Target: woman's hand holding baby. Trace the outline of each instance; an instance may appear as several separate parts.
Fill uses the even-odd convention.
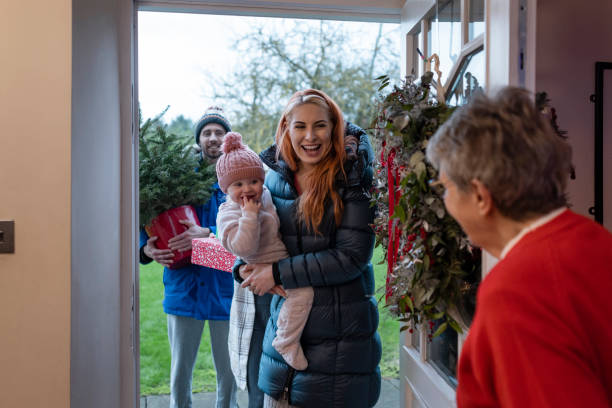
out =
[[[241,285],[242,288],[247,288],[257,295],[260,296],[270,291],[276,286],[272,271],[272,264],[257,264],[253,266],[253,272],[245,279]]]

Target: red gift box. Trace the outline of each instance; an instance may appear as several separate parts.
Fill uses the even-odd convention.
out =
[[[192,240],[192,248],[191,263],[208,267],[214,269],[229,272],[231,273],[236,259],[234,255],[223,247],[218,239],[214,238],[196,238]]]

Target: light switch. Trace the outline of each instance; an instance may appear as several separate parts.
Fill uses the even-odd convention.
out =
[[[0,253],[14,253],[14,219],[9,221],[0,221]]]

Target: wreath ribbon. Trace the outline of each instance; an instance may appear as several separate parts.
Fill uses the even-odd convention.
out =
[[[393,268],[396,263],[400,240],[400,228],[398,227],[399,219],[392,219],[396,203],[399,203],[401,195],[397,188],[399,185],[399,172],[397,167],[394,162],[396,152],[393,147],[389,153],[386,163],[383,160],[383,166],[387,167],[388,182],[389,190],[389,210],[388,233],[389,241],[387,257],[388,270],[386,280],[385,300],[387,301],[392,294],[391,279]]]

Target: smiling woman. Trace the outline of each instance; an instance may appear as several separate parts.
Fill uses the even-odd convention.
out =
[[[345,155],[344,144],[344,133],[345,127],[342,112],[336,103],[323,92],[311,88],[294,94],[287,105],[279,123],[276,134],[278,150],[277,157],[283,157],[294,174],[298,193],[302,194],[302,187],[311,184],[312,189],[306,189],[298,204],[298,217],[307,223],[308,227],[315,232],[323,217],[324,202],[328,194],[333,203],[335,220],[339,223],[342,207],[339,196],[333,188],[336,175],[342,168],[342,161]],[[291,143],[284,142],[287,137]]]
[[[256,288],[253,293],[267,292],[278,284],[286,291],[313,288],[312,310],[305,309],[309,322],[303,329],[300,342],[308,366],[295,365],[278,347],[277,341],[282,335],[283,310],[292,297],[273,296],[269,310],[270,314],[263,343],[258,385],[266,394],[264,407],[321,406],[346,407],[373,407],[379,398],[381,381],[380,374],[381,342],[377,332],[378,311],[374,293],[374,280],[371,262],[375,234],[370,226],[374,215],[370,205],[369,189],[371,185],[373,155],[368,138],[364,131],[344,121],[343,113],[329,96],[319,90],[308,89],[295,93],[290,99],[280,119],[276,134],[276,143],[260,155],[270,170],[265,179],[279,216],[281,236],[290,256],[272,264],[248,265],[235,268],[236,279],[244,279],[242,287]],[[348,160],[345,151],[345,132],[358,139],[356,155]],[[323,383],[327,385],[323,390],[319,385]]]
[[[291,111],[289,127],[289,134],[292,146],[299,160],[298,165],[300,169],[311,171],[314,167],[327,153],[331,144],[331,135],[332,123],[327,109],[318,105],[318,103],[326,103],[323,99],[315,95],[311,95],[308,99],[314,101],[297,107]],[[306,96],[303,100],[307,100]]]

